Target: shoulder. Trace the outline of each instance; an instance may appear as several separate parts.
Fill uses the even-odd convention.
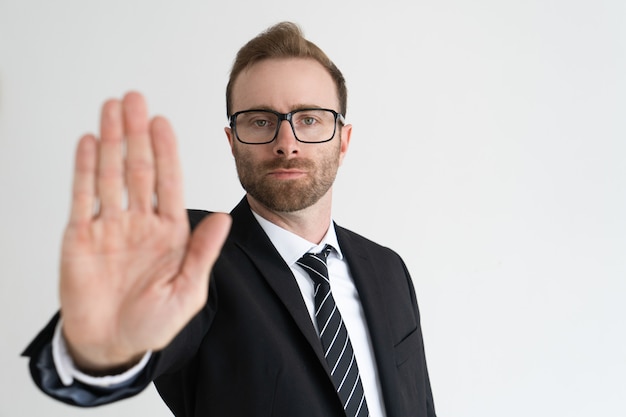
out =
[[[370,283],[376,281],[380,283],[379,290],[384,288],[384,293],[389,295],[389,300],[398,301],[398,294],[407,294],[410,302],[417,313],[417,303],[411,276],[404,261],[397,252],[350,230],[335,225],[338,241],[342,251],[356,279],[366,276]]]
[[[356,250],[370,257],[381,258],[379,257],[386,258],[403,263],[401,257],[392,249],[386,246],[380,244],[364,236],[353,231],[340,226],[335,223],[335,228],[338,240],[343,251],[345,247],[349,250]]]

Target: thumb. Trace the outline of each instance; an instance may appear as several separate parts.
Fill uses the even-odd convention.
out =
[[[189,242],[186,256],[182,268],[182,277],[186,284],[193,287],[199,285],[208,284],[208,275],[219,255],[229,232],[232,221],[230,215],[223,213],[215,213],[208,216],[194,229]],[[206,296],[206,291],[202,291],[202,296]]]

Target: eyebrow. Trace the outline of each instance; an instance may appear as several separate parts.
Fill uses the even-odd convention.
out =
[[[290,107],[290,109],[287,113],[305,109],[326,109],[327,107],[311,104],[300,104]],[[248,109],[246,110],[267,110],[282,113],[277,110],[269,106],[262,105],[260,106],[255,106]]]

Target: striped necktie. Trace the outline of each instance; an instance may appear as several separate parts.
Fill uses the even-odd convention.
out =
[[[308,273],[315,285],[315,315],[325,356],[334,384],[348,417],[365,416],[369,415],[367,406],[354,352],[347,331],[333,297],[331,291],[326,260],[333,247],[326,245],[322,252],[316,254],[308,253],[295,262]]]

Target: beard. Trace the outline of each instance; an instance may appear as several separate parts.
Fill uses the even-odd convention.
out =
[[[248,194],[270,210],[278,212],[295,212],[309,207],[315,204],[328,192],[335,180],[339,165],[340,155],[340,146],[327,153],[316,163],[312,160],[303,158],[289,159],[282,158],[264,162],[256,163],[249,152],[243,152],[235,146],[234,155],[239,179],[242,186]],[[268,177],[267,173],[277,169],[301,169],[309,173],[305,178],[286,180],[279,180]]]

